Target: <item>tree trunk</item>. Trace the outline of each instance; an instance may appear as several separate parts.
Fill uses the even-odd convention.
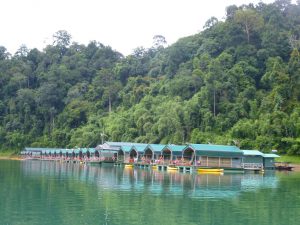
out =
[[[112,109],[111,102],[111,94],[109,92],[109,100],[108,98],[109,102],[109,115],[111,112],[111,107]]]
[[[247,36],[247,41],[249,45],[250,39],[250,33],[249,28],[247,22],[245,25],[245,29]]]
[[[214,96],[214,101],[213,106],[214,118],[216,115],[216,98],[215,94],[216,96],[215,90],[214,88],[214,92],[213,96],[214,94],[213,98]]]

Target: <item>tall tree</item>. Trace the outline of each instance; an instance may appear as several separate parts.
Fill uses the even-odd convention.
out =
[[[264,21],[262,16],[258,14],[255,10],[251,9],[241,9],[237,11],[236,10],[234,18],[236,22],[242,26],[245,32],[248,44],[249,42],[250,44],[250,38],[253,32],[257,32],[261,30],[264,24]]]

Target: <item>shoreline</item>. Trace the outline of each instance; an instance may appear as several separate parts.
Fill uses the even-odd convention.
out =
[[[0,156],[0,160],[22,160],[22,158],[18,156]]]
[[[293,168],[292,167],[292,171],[299,172],[300,170],[300,164],[290,164]]]
[[[0,156],[0,160],[24,160],[19,156]],[[292,171],[299,172],[300,172],[300,164],[291,164],[289,165],[293,167],[292,170]]]
[[[0,160],[7,159],[11,159],[8,157],[4,156],[0,156]]]

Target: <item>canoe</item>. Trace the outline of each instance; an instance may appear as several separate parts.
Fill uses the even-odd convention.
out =
[[[200,173],[223,173],[224,171],[224,169],[214,168],[216,169],[212,168],[199,168],[198,171]]]

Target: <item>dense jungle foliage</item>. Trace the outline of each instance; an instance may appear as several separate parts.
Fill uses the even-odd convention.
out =
[[[125,57],[110,47],[92,40],[87,46],[70,41],[72,36],[66,31],[61,30],[54,34],[54,42],[42,51],[35,49],[28,50],[24,45],[13,55],[7,52],[5,47],[0,47],[0,148],[20,150],[25,146],[64,147],[95,147],[101,140],[155,143],[200,143],[233,144],[245,149],[259,149],[266,152],[276,148],[281,153],[300,154],[300,0],[295,5],[288,0],[278,0],[271,4],[260,3],[238,6],[232,5],[227,7],[225,21],[219,21],[214,16],[206,22],[203,31],[192,36],[186,37],[167,47],[165,37],[158,35],[154,37],[153,47],[147,49],[140,47],[135,49],[132,54]]]

